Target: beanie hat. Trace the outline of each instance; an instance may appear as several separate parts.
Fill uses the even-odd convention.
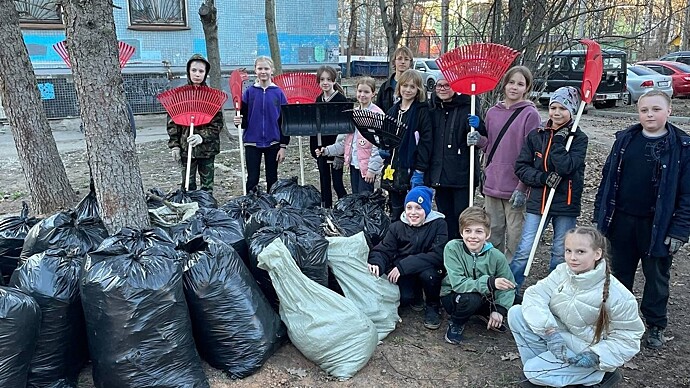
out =
[[[576,116],[580,103],[580,95],[579,91],[574,87],[570,86],[566,86],[557,89],[550,97],[549,105],[551,105],[554,101],[562,105],[570,111],[572,117]]]
[[[429,215],[432,209],[432,201],[433,193],[431,189],[425,186],[417,186],[409,191],[405,199],[405,204],[410,202],[414,202],[420,205],[425,212],[425,216]]]
[[[195,54],[191,56],[186,65],[186,71],[188,80],[191,80],[190,73],[190,69],[192,62],[197,61],[204,63],[206,71],[206,73],[202,82],[202,85],[206,80],[211,67],[210,63],[200,54]]]

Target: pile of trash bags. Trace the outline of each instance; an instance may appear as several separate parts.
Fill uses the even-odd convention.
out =
[[[11,276],[18,265],[25,238],[28,232],[38,221],[33,217],[29,217],[29,209],[27,203],[22,201],[22,209],[20,214],[16,216],[10,216],[0,220],[0,285],[4,285],[8,284]]]

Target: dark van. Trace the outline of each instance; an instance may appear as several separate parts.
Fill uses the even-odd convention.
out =
[[[586,52],[582,50],[563,50],[544,55],[540,59],[536,73],[535,86],[532,97],[537,98],[543,106],[547,106],[552,92],[563,86],[581,87],[584,69]],[[627,101],[626,81],[627,55],[624,51],[611,49],[602,50],[603,69],[601,81],[592,102],[596,108],[606,108],[615,107],[617,102]],[[543,77],[545,73],[547,77],[545,81]]]

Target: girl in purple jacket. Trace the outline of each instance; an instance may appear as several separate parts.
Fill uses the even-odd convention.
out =
[[[518,179],[514,172],[514,166],[528,133],[540,126],[541,121],[538,111],[532,102],[525,99],[531,91],[533,78],[529,69],[523,66],[515,66],[508,70],[501,82],[504,99],[488,110],[484,120],[488,136],[479,138],[479,132],[468,133],[468,145],[475,141],[484,152],[484,170],[486,179],[484,183],[485,208],[491,219],[491,236],[489,240],[495,247],[503,252],[508,260],[511,261],[520,239],[523,225],[527,186]],[[505,133],[499,140],[500,132]],[[504,129],[511,118],[511,123]]]

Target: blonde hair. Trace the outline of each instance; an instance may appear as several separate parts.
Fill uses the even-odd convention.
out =
[[[491,225],[491,218],[489,214],[481,207],[475,206],[466,208],[460,215],[459,218],[459,224],[461,232],[464,228],[474,224],[479,224],[485,227],[489,232]]]
[[[337,91],[344,95],[345,95],[345,90],[336,82],[337,76],[337,72],[333,67],[324,65],[317,69],[316,74],[316,81],[319,85],[321,76],[326,72],[330,78],[335,82],[333,88]]]
[[[259,56],[255,59],[254,63],[254,67],[256,67],[258,63],[263,61],[264,62],[268,63],[268,64],[273,71],[275,68],[273,60],[270,57],[266,56]]]
[[[400,75],[396,85],[395,92],[396,95],[401,96],[400,90],[402,85],[406,83],[411,83],[416,86],[417,90],[416,100],[423,103],[426,99],[426,93],[422,85],[422,79],[420,74],[416,70],[412,69],[408,69]]]
[[[412,50],[405,46],[400,46],[402,47],[399,47],[395,50],[391,59],[391,66],[395,67],[395,61],[398,56],[402,54],[403,55],[407,56],[412,63],[413,57],[413,55]]]
[[[365,76],[360,78],[356,81],[355,85],[358,89],[359,85],[365,85],[370,87],[373,93],[377,92],[376,91],[376,82],[374,78],[367,76]]]
[[[665,93],[659,90],[656,90],[652,89],[645,93],[640,96],[637,103],[639,105],[641,100],[644,98],[657,96],[661,96],[667,103],[670,108],[672,105],[672,101],[670,97]]]
[[[575,234],[589,237],[591,242],[591,247],[595,250],[601,249],[602,253],[602,258],[598,261],[604,261],[606,267],[605,278],[602,295],[602,302],[599,308],[598,316],[595,325],[594,336],[592,344],[600,342],[604,334],[608,331],[610,322],[610,317],[606,307],[606,303],[608,299],[611,275],[607,252],[608,248],[608,241],[596,228],[589,226],[581,226],[571,229],[566,233],[566,237],[571,234]]]
[[[503,95],[505,92],[505,88],[508,82],[514,75],[519,73],[525,78],[526,84],[526,89],[524,94],[523,99],[530,95],[533,85],[533,76],[531,72],[528,67],[522,66],[514,66],[507,71],[503,77],[501,81],[499,90]]]

